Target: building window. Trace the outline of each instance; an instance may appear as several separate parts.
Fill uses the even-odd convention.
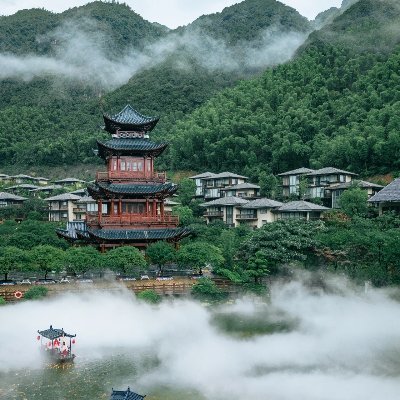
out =
[[[137,162],[136,161],[132,163],[132,171],[137,171],[138,170],[137,166]]]
[[[138,163],[138,171],[141,171],[142,173],[143,169],[143,163],[144,162],[140,161]]]
[[[125,171],[126,169],[126,165],[125,161],[122,161],[121,159],[120,166],[121,171]]]

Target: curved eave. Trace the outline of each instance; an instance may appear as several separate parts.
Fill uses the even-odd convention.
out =
[[[141,132],[148,132],[152,131],[159,121],[159,117],[152,118],[142,123],[134,124],[136,123],[126,123],[117,121],[108,116],[104,115],[105,128],[104,129],[111,134],[116,134],[118,130],[124,131]]]
[[[99,243],[110,242],[118,242],[131,243],[147,241],[148,242],[164,240],[176,242],[191,234],[191,230],[187,228],[172,228],[170,229],[167,228],[163,229],[137,230],[116,230],[94,229],[88,229],[88,233],[91,238]]]
[[[141,184],[137,185],[114,185],[112,186],[98,182],[96,185],[88,185],[88,192],[94,199],[107,198],[111,199],[116,198],[130,199],[151,198],[158,198],[163,199],[173,195],[177,191],[178,187],[177,185],[168,184],[160,185],[145,185]],[[137,187],[136,191],[131,189]],[[153,190],[150,189],[154,186]]]
[[[97,144],[98,150],[96,155],[97,155],[103,159],[109,158],[113,156],[138,156],[145,157],[150,156],[157,157],[165,150],[168,145],[167,143],[160,143],[158,144],[152,142],[153,146],[132,146],[130,147],[126,146],[122,146],[123,141],[120,146],[114,144],[110,144],[110,141],[106,142],[101,141],[97,140]],[[125,139],[120,139],[121,141]]]
[[[56,233],[58,237],[65,239],[72,242],[74,242],[79,239],[71,233],[70,231],[62,229],[56,229]]]

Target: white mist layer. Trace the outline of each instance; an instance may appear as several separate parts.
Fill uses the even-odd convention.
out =
[[[233,47],[228,46],[222,41],[213,39],[203,32],[195,30],[184,34],[172,34],[154,43],[148,45],[141,51],[131,49],[122,54],[113,57],[108,54],[105,44],[109,38],[99,32],[95,33],[95,22],[88,20],[81,21],[69,21],[47,36],[38,38],[38,42],[51,42],[54,55],[50,56],[40,56],[33,54],[19,56],[9,53],[0,53],[0,79],[19,79],[27,82],[35,78],[52,77],[66,79],[92,86],[108,89],[113,89],[124,84],[132,77],[139,72],[157,65],[164,61],[178,50],[183,50],[190,57],[195,60],[202,66],[212,71],[218,70],[228,72],[267,67],[288,61],[307,37],[297,32],[282,33],[279,27],[272,27],[261,35],[259,40],[252,42],[244,42]],[[176,68],[186,67],[179,56],[176,62]],[[88,31],[87,27],[91,27],[92,32]]]
[[[36,331],[52,325],[77,335],[77,365],[108,357],[113,351],[133,358],[152,351],[159,361],[158,366],[138,378],[137,385],[148,390],[157,385],[175,388],[190,388],[204,394],[206,399],[223,400],[242,397],[257,400],[374,400],[378,399],[397,400],[400,392],[400,306],[383,292],[371,291],[366,294],[358,294],[336,283],[330,295],[309,290],[300,282],[272,288],[271,304],[262,306],[249,300],[241,300],[223,307],[224,312],[236,314],[238,318],[264,315],[267,320],[271,314],[296,322],[292,331],[261,335],[241,340],[218,331],[211,322],[214,311],[190,301],[166,302],[156,308],[137,302],[133,295],[124,291],[113,293],[101,292],[82,296],[68,295],[44,301],[22,303],[0,308],[0,372],[38,366],[37,357]],[[123,382],[123,387],[133,383]]]

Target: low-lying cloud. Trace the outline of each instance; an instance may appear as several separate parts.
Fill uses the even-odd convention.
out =
[[[181,34],[173,32],[168,36],[146,46],[142,50],[128,49],[121,54],[110,51],[109,38],[96,29],[96,23],[90,20],[70,21],[46,36],[36,38],[40,42],[49,42],[52,50],[52,55],[42,56],[31,54],[21,56],[9,53],[0,53],[0,79],[18,79],[29,81],[35,78],[53,77],[75,81],[91,86],[113,89],[122,85],[138,72],[159,64],[178,52],[186,55],[176,57],[176,67],[181,68],[187,65],[182,58],[189,57],[202,66],[212,71],[239,72],[249,69],[259,69],[284,62],[290,59],[298,47],[304,42],[306,35],[298,32],[290,32],[282,33],[281,27],[273,27],[264,32],[257,41],[242,43],[233,47],[229,46],[221,40],[217,40],[209,36],[204,31],[195,30]]]
[[[258,400],[374,400],[378,399],[397,400],[400,389],[400,347],[398,339],[400,335],[400,304],[382,291],[358,292],[340,282],[329,282],[329,291],[310,289],[300,281],[272,287],[269,305],[247,299],[243,299],[214,311],[191,301],[166,302],[155,308],[138,302],[131,293],[95,293],[84,295],[68,295],[38,302],[28,302],[0,308],[0,374],[37,365],[36,330],[46,328],[49,324],[77,333],[77,368],[88,362],[105,359],[115,352],[121,352],[132,359],[150,351],[157,360],[157,364],[137,377],[135,384],[149,394],[155,386],[170,388],[186,388],[202,393],[206,399],[221,400],[243,397]],[[219,313],[229,314],[238,321],[244,318],[256,318],[262,323],[276,322],[277,317],[292,322],[290,329],[241,338],[221,330],[213,322]],[[116,382],[126,386],[132,382]]]

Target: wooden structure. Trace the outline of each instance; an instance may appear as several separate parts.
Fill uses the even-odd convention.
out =
[[[95,183],[88,185],[88,192],[97,203],[97,212],[88,212],[86,216],[86,227],[75,229],[71,226],[65,230],[57,230],[58,235],[70,240],[88,242],[97,245],[102,251],[124,245],[130,245],[140,248],[146,248],[150,243],[162,240],[177,244],[180,239],[189,234],[189,230],[185,228],[178,228],[179,219],[165,210],[165,200],[176,192],[178,186],[166,180],[166,172],[157,172],[154,168],[154,161],[167,147],[167,143],[157,143],[149,140],[149,133],[156,125],[160,118],[144,116],[128,105],[119,113],[112,116],[104,115],[105,129],[111,136],[110,140],[97,141],[97,155],[104,160],[107,170],[97,173]]]
[[[63,329],[58,329],[54,328],[50,324],[50,328],[42,331],[38,331],[39,336],[36,338],[40,340],[41,350],[52,362],[59,363],[73,362],[75,356],[72,352],[72,344],[74,344],[76,335],[68,334]]]
[[[112,389],[110,400],[142,400],[147,396],[143,395],[140,395],[130,390],[129,386],[126,391],[120,391]]]

